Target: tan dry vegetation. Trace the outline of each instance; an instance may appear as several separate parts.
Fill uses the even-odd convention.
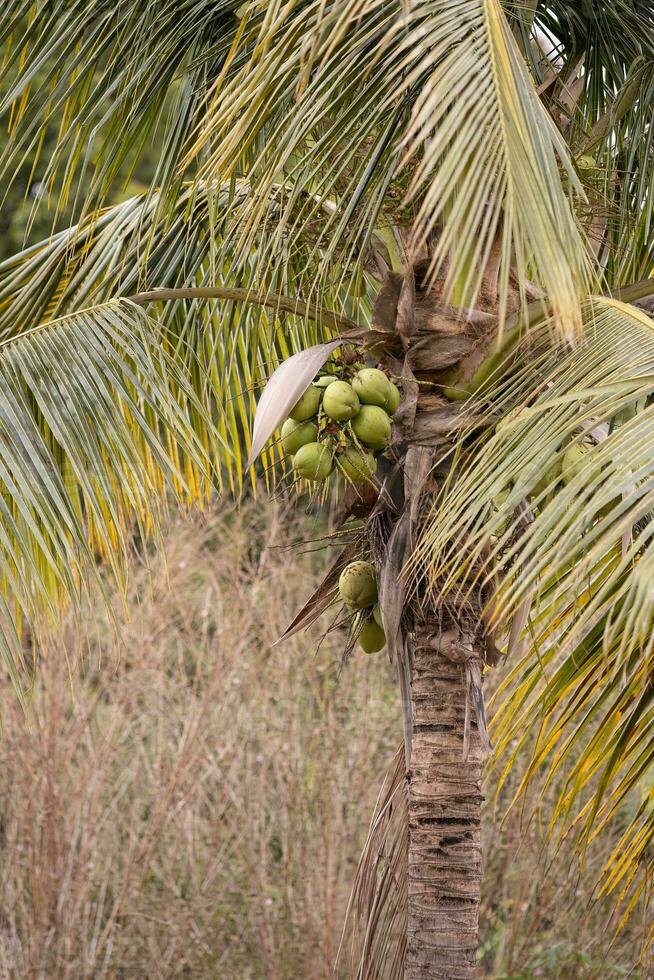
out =
[[[327,980],[331,975],[349,889],[382,777],[399,740],[400,722],[393,671],[384,658],[359,655],[340,672],[341,635],[331,633],[316,652],[316,637],[298,636],[275,648],[270,646],[306,594],[322,563],[320,554],[291,555],[285,545],[319,529],[268,504],[172,527],[167,541],[167,563],[154,556],[150,568],[135,567],[130,589],[131,618],[117,640],[102,612],[89,614],[81,631],[71,623],[39,665],[29,714],[23,715],[7,684],[2,697],[3,734],[0,743],[0,977],[80,980],[84,978],[244,978]],[[484,910],[483,969],[487,977],[616,977],[628,974],[639,922],[635,919],[611,952],[602,913],[582,910],[600,855],[581,882],[569,870],[568,854],[545,872],[537,833],[521,838],[517,815],[502,830],[488,822],[489,865]]]

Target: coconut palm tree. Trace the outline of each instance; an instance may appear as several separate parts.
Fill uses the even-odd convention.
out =
[[[494,751],[508,768],[519,751],[533,753],[525,783],[565,772],[555,825],[582,849],[619,813],[624,833],[600,885],[629,911],[646,893],[654,829],[652,790],[624,819],[623,802],[637,792],[654,760],[652,545],[654,334],[652,325],[654,160],[654,18],[650,3],[633,0],[163,0],[159,3],[14,0],[2,16],[4,112],[9,136],[0,164],[5,183],[40,145],[44,128],[57,126],[56,151],[36,166],[55,212],[73,202],[78,222],[0,264],[0,456],[3,654],[20,691],[25,687],[24,623],[34,643],[65,601],[80,602],[91,578],[102,591],[109,573],[123,582],[132,535],[156,535],[167,502],[207,502],[214,488],[238,490],[250,452],[272,485],[285,467],[273,430],[336,346],[350,345],[399,381],[403,397],[374,493],[346,493],[340,515],[377,567],[389,653],[396,660],[405,716],[405,750],[381,799],[356,887],[365,907],[358,976],[474,977],[482,862],[480,830],[482,760],[487,748],[483,675],[507,656],[510,669],[494,713]],[[153,183],[146,193],[107,205],[118,179],[153,142],[160,150]],[[345,552],[290,628],[308,624],[331,600]],[[249,436],[259,388],[282,361],[257,422],[254,444]]]

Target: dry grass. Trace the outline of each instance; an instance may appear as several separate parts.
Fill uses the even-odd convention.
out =
[[[269,647],[309,589],[322,559],[310,554],[292,558],[282,547],[308,527],[269,505],[175,527],[169,536],[167,569],[155,556],[151,570],[135,569],[130,592],[131,619],[118,643],[103,614],[89,615],[82,634],[69,623],[62,638],[66,651],[54,647],[39,666],[29,716],[23,716],[7,686],[3,692],[0,752],[0,978],[92,978],[247,978],[323,980],[331,976],[349,890],[378,790],[399,738],[400,719],[392,670],[383,658],[357,656],[339,677],[341,638],[331,634],[315,654],[315,636],[294,638],[279,647]],[[639,924],[635,923],[609,954],[602,913],[581,911],[588,877],[578,883],[561,860],[545,876],[538,836],[520,839],[517,816],[500,833],[488,819],[489,870],[484,918],[483,962],[487,977],[626,977]]]

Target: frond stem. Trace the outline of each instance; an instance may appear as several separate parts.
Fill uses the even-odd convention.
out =
[[[631,302],[648,297],[654,294],[654,276],[646,279],[612,290],[610,294],[613,298],[626,302]]]
[[[276,293],[257,293],[251,289],[223,287],[159,288],[125,297],[130,302],[140,307],[153,302],[162,302],[186,299],[220,299],[248,303],[303,316],[328,325],[337,330],[346,329],[361,330],[361,325],[343,315],[303,300]]]
[[[530,303],[522,310],[518,310],[507,318],[503,332],[491,345],[485,358],[468,382],[443,386],[443,394],[451,401],[464,400],[474,394],[514,349],[526,330],[545,320],[551,312],[546,301],[539,299]],[[654,295],[654,276],[643,280],[613,289],[608,293],[609,297],[628,303],[634,303]]]

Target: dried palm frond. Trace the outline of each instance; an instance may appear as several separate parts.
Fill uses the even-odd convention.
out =
[[[339,951],[338,962],[345,954],[349,931],[351,972],[359,980],[400,980],[404,972],[404,957],[406,940],[408,843],[408,819],[404,746],[398,749],[380,792],[357,871],[348,907],[344,932]]]

